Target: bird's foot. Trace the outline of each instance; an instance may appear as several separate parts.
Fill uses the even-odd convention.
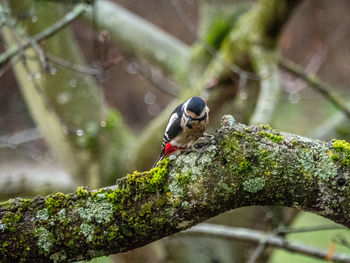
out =
[[[195,160],[195,164],[196,166],[199,165],[198,162],[201,158],[204,153],[208,151],[207,150],[205,147],[202,147],[198,149],[195,149],[196,153],[197,151],[197,156]]]
[[[197,150],[204,147],[205,146],[207,146],[211,144],[211,140],[215,137],[213,135],[207,134],[203,134],[203,136],[198,139],[198,142],[193,145],[192,144],[192,149]]]
[[[214,135],[209,134],[205,133],[204,132],[203,137],[212,139],[213,137],[214,139]]]
[[[209,135],[205,138],[203,137],[204,140],[202,140],[199,142],[193,145],[192,147],[195,152],[197,152],[198,155],[195,161],[195,165],[198,165],[198,162],[204,153],[207,152],[207,147],[204,146],[209,146],[211,143],[211,139],[214,137],[211,135]]]

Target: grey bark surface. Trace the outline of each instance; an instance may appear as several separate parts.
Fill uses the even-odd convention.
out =
[[[116,186],[90,191],[80,188],[73,194],[58,193],[47,197],[37,197],[33,199],[13,199],[0,204],[0,239],[2,243],[0,247],[0,258],[2,262],[22,261],[27,262],[63,262],[79,260],[128,251],[190,227],[209,218],[229,210],[245,206],[258,205],[275,205],[293,207],[317,214],[349,227],[350,210],[348,204],[350,200],[350,194],[348,182],[350,177],[349,162],[350,144],[344,141],[323,142],[273,130],[268,126],[248,126],[233,123],[233,117],[225,116],[223,122],[225,126],[215,132],[213,138],[196,146],[201,152],[195,151],[185,154],[181,154],[171,160],[167,159],[148,172],[134,172],[119,180]]]

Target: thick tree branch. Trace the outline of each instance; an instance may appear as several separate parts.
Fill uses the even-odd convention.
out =
[[[343,141],[325,142],[317,141],[286,133],[280,133],[266,126],[256,127],[249,127],[239,124],[234,124],[231,116],[225,116],[224,121],[225,127],[218,130],[210,141],[200,144],[202,155],[198,151],[180,155],[174,160],[165,160],[152,170],[147,172],[135,172],[118,181],[116,186],[88,192],[80,187],[75,194],[58,194],[32,199],[14,199],[0,205],[0,239],[2,243],[0,247],[0,261],[47,262],[52,261],[61,262],[81,260],[108,254],[127,251],[190,227],[222,212],[240,207],[254,205],[278,205],[298,208],[318,214],[349,227],[350,223],[350,192],[349,188],[350,172],[348,168],[350,164],[350,144]]]

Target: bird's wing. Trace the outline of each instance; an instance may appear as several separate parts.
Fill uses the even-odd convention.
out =
[[[169,119],[169,121],[165,131],[163,139],[162,148],[164,148],[166,144],[172,140],[174,138],[180,133],[182,129],[180,124],[181,120],[182,110],[183,103],[182,103],[173,111]]]

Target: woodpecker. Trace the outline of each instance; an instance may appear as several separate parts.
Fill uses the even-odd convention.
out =
[[[186,150],[190,148],[195,141],[202,137],[207,126],[209,122],[209,109],[204,99],[200,97],[191,97],[191,98],[177,106],[170,116],[168,124],[165,131],[161,148],[162,148],[161,152],[159,156],[154,164],[152,168],[156,166],[158,162],[162,160],[169,155],[174,152],[178,150]]]

